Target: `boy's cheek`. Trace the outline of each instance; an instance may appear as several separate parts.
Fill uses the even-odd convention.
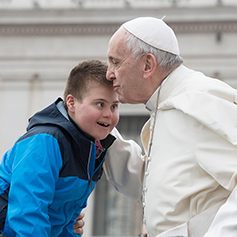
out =
[[[118,124],[119,120],[119,114],[117,114],[116,122],[115,123],[114,127]]]

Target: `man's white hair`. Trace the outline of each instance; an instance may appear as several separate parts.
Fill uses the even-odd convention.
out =
[[[181,56],[177,55],[161,50],[155,48],[146,43],[139,39],[135,36],[129,33],[129,35],[127,39],[126,38],[126,43],[127,49],[131,52],[133,57],[135,60],[139,59],[144,55],[150,53],[154,55],[156,59],[157,64],[160,66],[163,71],[168,71],[174,68],[183,63],[183,59]]]

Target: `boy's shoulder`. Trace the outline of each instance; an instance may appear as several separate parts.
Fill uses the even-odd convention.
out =
[[[51,135],[58,140],[59,140],[66,136],[66,134],[59,126],[50,124],[43,124],[35,126],[29,130],[23,135],[19,138],[17,142],[19,142],[26,139],[36,135],[42,134],[41,135],[45,134]]]

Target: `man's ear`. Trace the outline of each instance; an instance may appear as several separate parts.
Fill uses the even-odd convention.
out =
[[[149,53],[145,55],[144,56],[144,61],[143,76],[145,79],[149,79],[155,72],[157,66],[156,59],[154,55],[150,53]]]
[[[68,112],[74,113],[75,111],[75,100],[76,100],[74,96],[70,94],[69,94],[66,99],[67,106],[68,110]]]

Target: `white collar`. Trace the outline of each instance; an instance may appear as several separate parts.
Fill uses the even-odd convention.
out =
[[[155,110],[157,97],[159,93],[158,93],[161,87],[166,81],[168,79],[169,75],[162,81],[162,83],[161,84],[152,95],[145,105],[145,107],[148,111],[153,112]]]

